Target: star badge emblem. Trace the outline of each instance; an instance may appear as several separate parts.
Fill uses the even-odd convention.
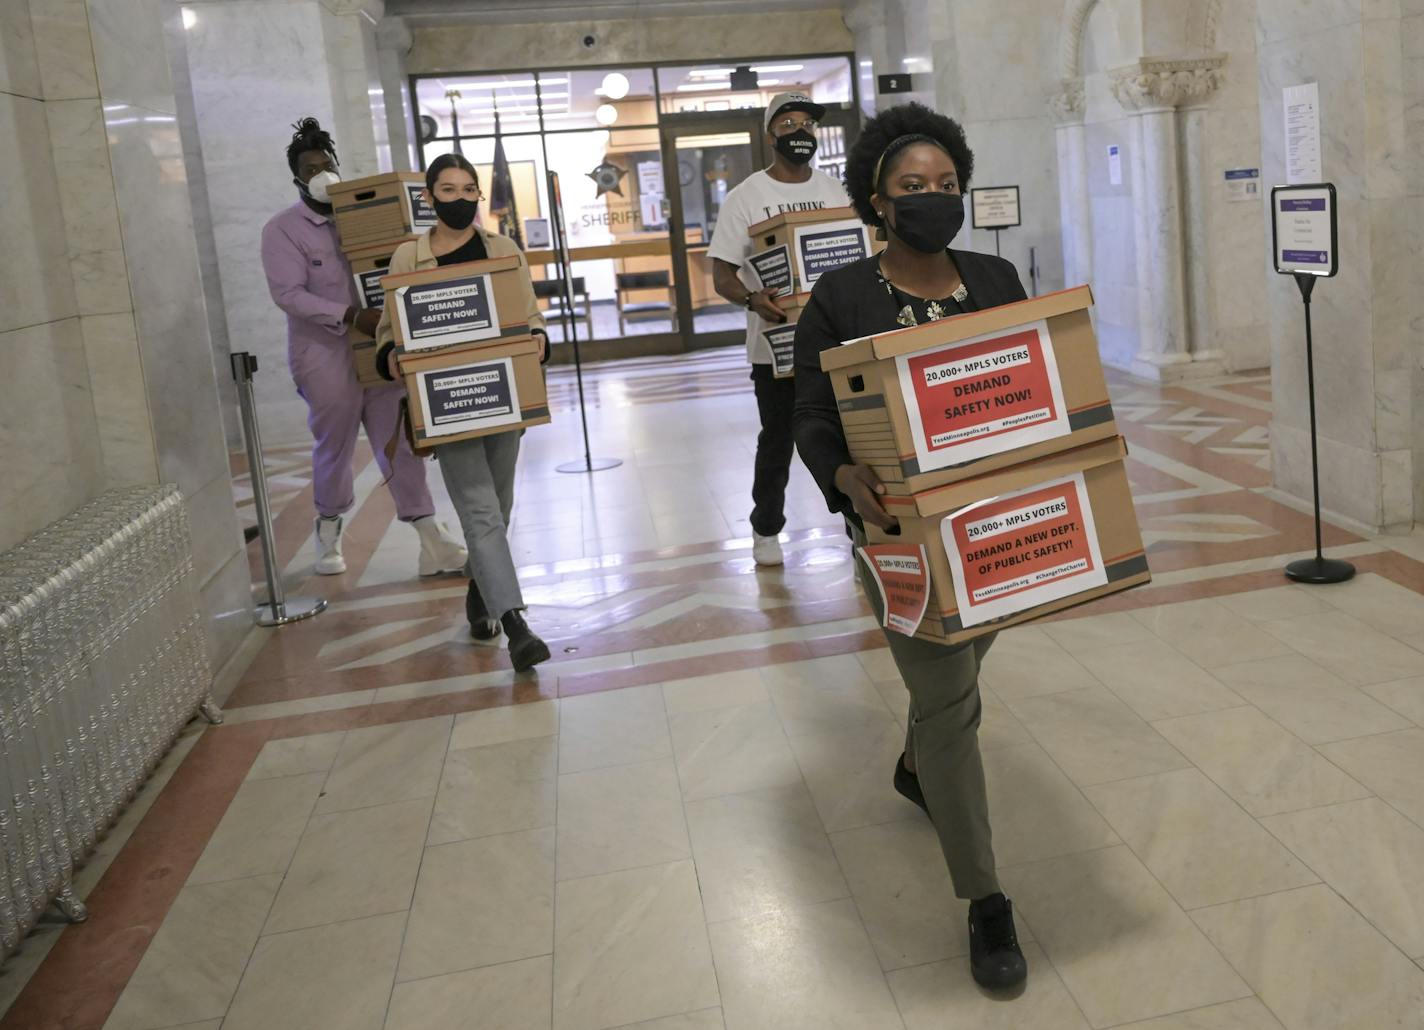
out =
[[[605,160],[587,175],[597,186],[596,200],[609,192],[622,197],[621,183],[628,170]]]

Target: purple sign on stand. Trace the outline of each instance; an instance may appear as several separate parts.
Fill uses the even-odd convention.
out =
[[[1272,230],[1276,272],[1287,275],[1332,276],[1338,272],[1338,235],[1334,186],[1328,183],[1276,186],[1272,192]]]

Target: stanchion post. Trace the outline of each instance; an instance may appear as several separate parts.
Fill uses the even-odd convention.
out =
[[[1315,557],[1290,562],[1286,568],[1286,576],[1294,581],[1312,584],[1343,583],[1353,577],[1356,570],[1349,562],[1337,559],[1328,559],[1323,556],[1315,391],[1313,364],[1313,338],[1311,308],[1311,299],[1317,276],[1304,273],[1295,273],[1294,278],[1302,296],[1305,317],[1308,400],[1312,467],[1315,544]]]
[[[257,358],[248,352],[235,352],[230,355],[232,373],[236,382],[246,449],[268,589],[268,602],[256,606],[254,615],[258,624],[265,627],[281,626],[317,615],[328,606],[325,598],[286,598],[276,560],[269,500],[256,410],[252,376],[257,370]]]
[[[592,457],[587,421],[580,352],[576,319],[572,317],[574,296],[572,273],[572,263],[566,230],[558,173],[551,170],[547,172],[547,185],[550,204],[550,219],[553,243],[564,286],[562,305],[569,315],[566,325],[567,338],[572,342],[579,409],[585,454],[583,461],[568,462],[556,466],[557,471],[563,473],[590,473],[616,467],[622,464],[621,459]]]

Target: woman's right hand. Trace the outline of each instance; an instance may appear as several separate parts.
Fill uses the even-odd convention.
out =
[[[862,520],[888,532],[898,528],[898,519],[888,514],[880,501],[886,491],[877,474],[868,466],[860,464],[847,464],[839,467],[835,473],[834,486],[849,498],[856,512]]]

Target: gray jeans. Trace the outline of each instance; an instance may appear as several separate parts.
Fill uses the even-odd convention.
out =
[[[985,780],[977,736],[982,711],[977,679],[980,663],[995,639],[992,633],[955,648],[885,630],[885,635],[893,658],[910,695],[906,750],[912,761],[958,897],[973,900],[999,891],[991,840]],[[862,589],[880,618],[880,597],[863,561],[855,560]],[[863,536],[855,532],[856,547],[865,544]]]
[[[516,430],[438,446],[436,453],[445,485],[459,517],[468,548],[470,577],[476,582],[491,618],[499,618],[508,610],[525,608],[507,538],[507,529],[513,505],[515,471],[522,432]]]

